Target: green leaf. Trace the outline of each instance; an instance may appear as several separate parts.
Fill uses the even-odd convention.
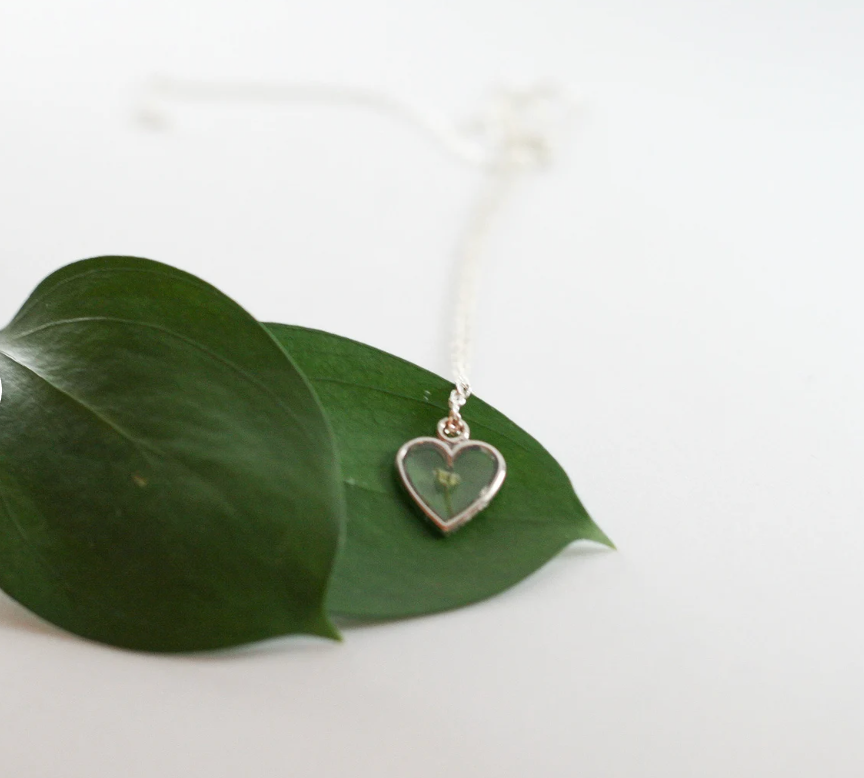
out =
[[[334,335],[293,326],[266,324],[310,379],[328,415],[337,441],[348,506],[347,542],[338,559],[328,602],[331,612],[361,618],[397,618],[435,612],[462,606],[495,595],[522,580],[571,542],[582,539],[613,545],[584,510],[562,468],[537,441],[483,401],[473,397],[465,409],[473,437],[498,447],[507,461],[507,480],[490,506],[459,531],[444,538],[424,520],[397,480],[393,457],[404,442],[417,436],[434,435],[436,422],[446,414],[450,384],[436,375],[377,349]]]
[[[337,637],[322,608],[344,521],[344,498],[330,428],[307,381],[268,332],[230,299],[195,277],[150,260],[109,257],[79,262],[58,271],[41,284],[0,338],[0,587],[46,620],[80,635],[123,647],[161,651],[213,649],[296,632]]]

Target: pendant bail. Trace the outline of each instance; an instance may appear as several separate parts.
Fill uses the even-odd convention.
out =
[[[437,430],[438,436],[443,442],[454,443],[461,441],[468,440],[470,436],[470,429],[467,423],[460,417],[454,422],[453,418],[449,416],[440,420],[437,425]]]

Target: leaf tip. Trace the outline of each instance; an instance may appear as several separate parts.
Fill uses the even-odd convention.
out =
[[[617,547],[614,543],[600,528],[595,525],[595,530],[587,539],[607,547],[611,550],[618,551]]]
[[[334,624],[325,612],[322,611],[313,621],[309,627],[309,633],[316,636],[333,640],[337,642],[343,642],[344,639],[341,633]]]

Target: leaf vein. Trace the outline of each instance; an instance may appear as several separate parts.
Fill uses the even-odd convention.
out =
[[[0,354],[16,365],[38,378],[51,388],[69,399],[87,411],[100,421],[109,427],[139,450],[144,456],[149,451],[163,457],[167,456],[163,452],[153,445],[137,438],[93,407],[78,397],[66,391],[52,382],[33,368],[17,359],[6,351],[0,350]]]
[[[314,384],[319,383],[328,383],[356,388],[378,393],[382,393],[391,396],[426,407],[434,407],[446,413],[448,408],[437,403],[405,395],[394,391],[350,381],[326,377],[309,376],[309,380]],[[506,440],[514,446],[526,452],[531,450],[525,445],[499,430],[481,422],[471,422],[472,429],[482,429],[487,430]]]
[[[46,330],[55,327],[91,322],[101,321],[153,329],[175,338],[200,351],[234,371],[243,378],[275,401],[288,415],[297,421],[298,415],[296,410],[284,402],[282,397],[248,371],[204,345],[194,340],[169,329],[153,323],[124,319],[117,317],[110,317],[90,316],[53,321],[14,335],[15,339],[20,339]]]

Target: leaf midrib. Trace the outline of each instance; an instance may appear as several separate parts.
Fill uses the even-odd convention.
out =
[[[166,456],[164,452],[151,444],[137,438],[98,410],[80,398],[57,385],[29,365],[17,359],[0,346],[0,355],[39,379],[52,389],[62,395],[88,412],[134,446],[142,455],[146,456],[148,450],[162,457]]]
[[[92,322],[105,322],[137,327],[149,328],[163,333],[189,345],[232,370],[272,399],[290,416],[296,420],[298,416],[297,412],[290,406],[285,404],[282,398],[266,384],[261,381],[242,367],[220,355],[203,344],[165,327],[153,323],[117,317],[101,316],[87,316],[49,322],[22,333],[15,333],[14,340],[18,340],[54,327],[59,327]]]

